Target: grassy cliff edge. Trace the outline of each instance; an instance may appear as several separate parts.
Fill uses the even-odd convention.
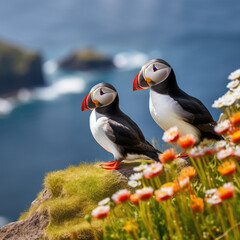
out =
[[[89,225],[84,219],[85,214],[89,213],[92,209],[96,207],[99,201],[111,195],[118,190],[127,186],[127,179],[117,171],[107,171],[100,168],[98,162],[93,164],[81,164],[78,166],[71,166],[64,170],[51,172],[46,175],[44,182],[44,190],[40,192],[37,198],[33,203],[28,211],[25,212],[21,215],[19,220],[28,219],[34,212],[47,213],[49,220],[49,222],[43,234],[42,239],[60,240],[61,239],[70,239],[71,235],[76,235],[81,239],[92,239],[92,233]],[[94,220],[93,225],[98,233],[101,233],[100,221]]]

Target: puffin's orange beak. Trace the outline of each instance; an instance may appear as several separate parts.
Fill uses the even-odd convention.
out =
[[[84,99],[81,106],[81,111],[90,110],[90,108],[88,106],[89,96],[91,99],[90,93],[88,94],[87,95]]]
[[[98,103],[98,102],[97,100],[93,101],[92,102],[91,94],[90,92],[84,99],[81,106],[81,110],[83,111],[87,110],[91,110],[95,109]]]
[[[133,91],[138,90],[145,89],[141,87],[139,83],[139,76],[141,72],[141,70],[136,76],[133,82]]]

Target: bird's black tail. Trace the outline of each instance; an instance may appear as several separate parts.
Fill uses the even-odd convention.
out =
[[[157,162],[159,162],[158,154],[155,152],[145,152],[144,154],[153,160]]]

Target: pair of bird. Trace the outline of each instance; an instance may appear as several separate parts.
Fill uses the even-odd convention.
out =
[[[133,91],[137,90],[151,88],[150,93],[149,107],[152,117],[159,126],[165,131],[176,125],[182,135],[191,133],[199,143],[204,138],[221,140],[221,136],[217,135],[214,130],[216,123],[213,119],[210,113],[201,101],[187,94],[178,87],[173,69],[166,61],[159,59],[153,59],[145,64],[135,78],[133,84]],[[94,86],[89,93],[84,99],[82,103],[81,110],[93,110],[90,117],[90,129],[95,139],[104,149],[113,154],[115,160],[102,164],[103,169],[117,169],[120,162],[124,159],[131,160],[143,158],[144,159],[151,159],[158,161],[158,154],[160,151],[153,147],[145,138],[142,132],[136,123],[119,109],[119,99],[117,91],[111,84],[105,83],[101,83]]]

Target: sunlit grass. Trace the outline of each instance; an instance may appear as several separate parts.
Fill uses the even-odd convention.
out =
[[[81,236],[81,239],[91,239],[93,236],[89,224],[84,220],[84,216],[94,208],[96,207],[99,201],[112,194],[119,188],[125,188],[127,184],[125,179],[116,172],[103,170],[99,167],[99,163],[93,164],[82,164],[76,167],[71,166],[65,170],[48,173],[45,178],[44,187],[48,189],[51,194],[51,197],[43,202],[33,206],[27,212],[23,213],[20,219],[26,218],[35,211],[47,211],[49,216],[50,221],[44,235],[52,240],[65,239],[69,239],[71,235]],[[102,230],[100,221],[96,220],[93,224],[98,236]],[[41,192],[37,198],[41,200],[42,192]]]

